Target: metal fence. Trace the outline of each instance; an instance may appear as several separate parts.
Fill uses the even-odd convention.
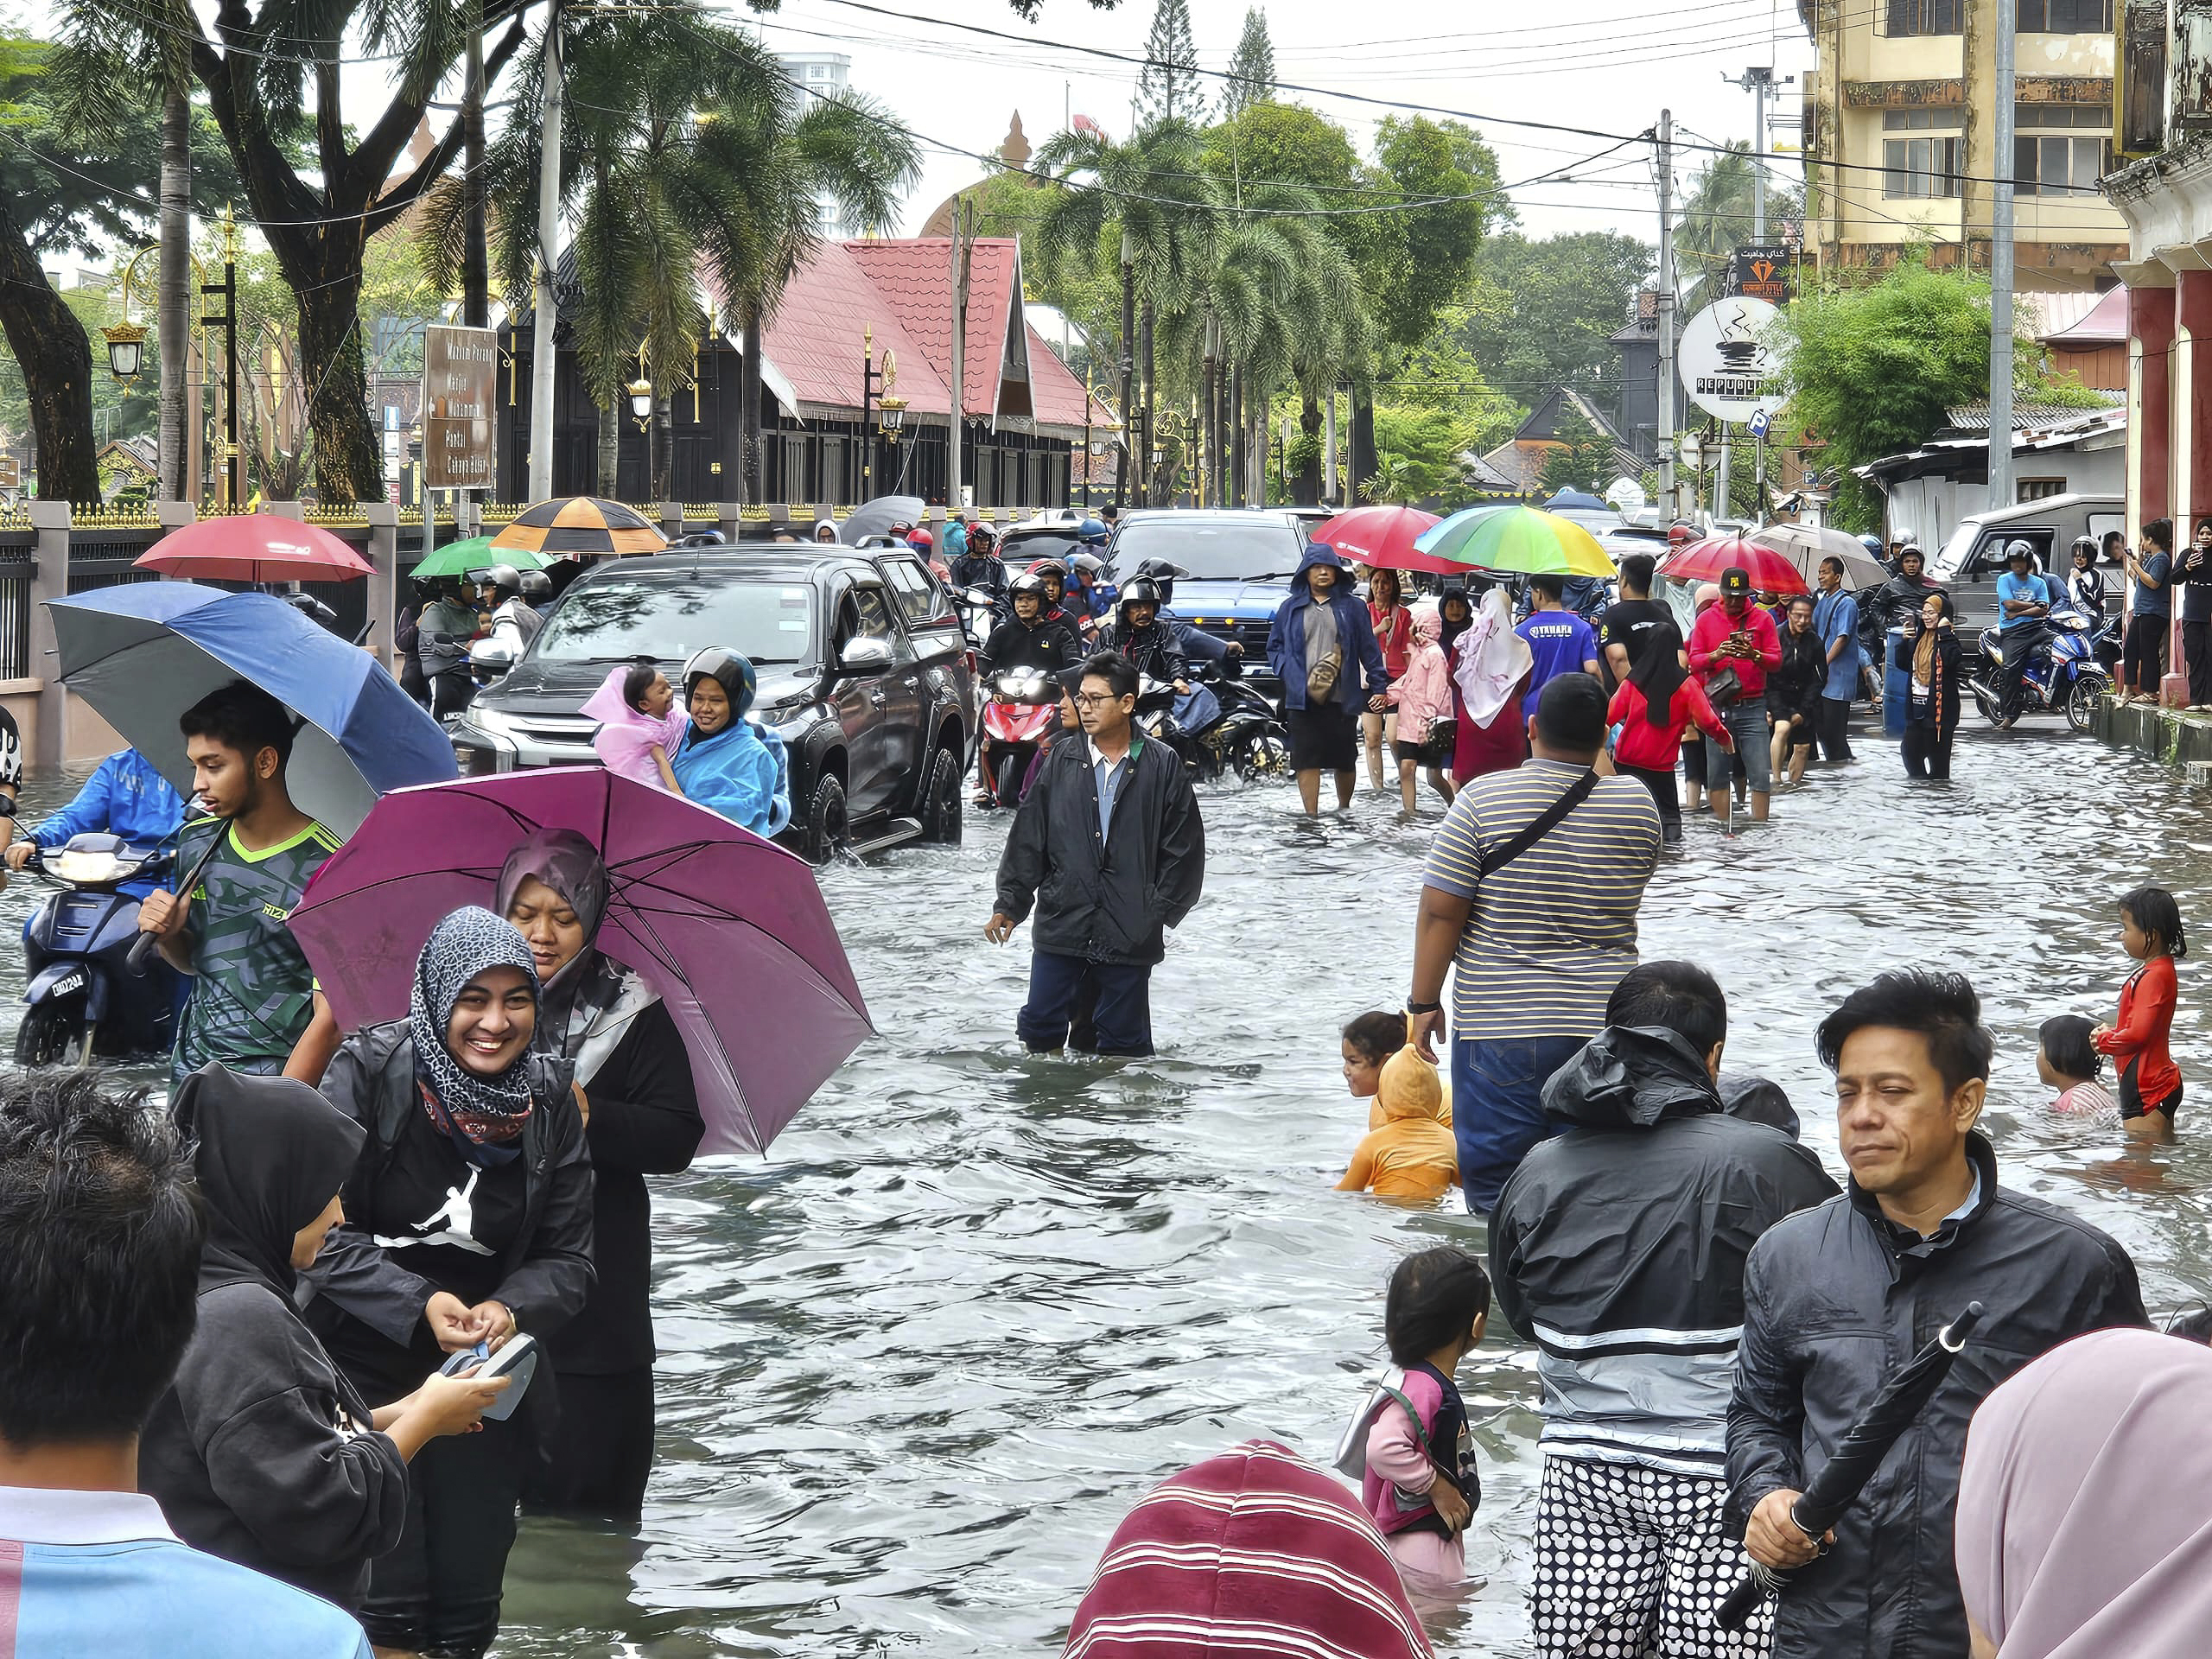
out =
[[[29,637],[32,608],[33,541],[30,534],[0,531],[0,679],[19,679],[31,676]]]
[[[72,596],[115,586],[162,579],[158,572],[137,568],[137,561],[152,548],[162,534],[157,527],[124,536],[96,536],[73,531],[69,550],[69,593]]]

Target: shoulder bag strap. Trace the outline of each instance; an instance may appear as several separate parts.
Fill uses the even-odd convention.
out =
[[[1593,791],[1599,779],[1594,770],[1587,771],[1566,790],[1552,804],[1513,837],[1482,855],[1478,874],[1484,879],[1521,856],[1568,816]]]

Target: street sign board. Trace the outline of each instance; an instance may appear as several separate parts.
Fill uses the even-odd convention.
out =
[[[1735,293],[1778,304],[1786,302],[1789,296],[1790,262],[1787,248],[1781,245],[1743,245],[1737,248],[1734,257]]]
[[[1763,408],[1756,411],[1747,423],[1748,429],[1754,438],[1764,438],[1768,434],[1771,423],[1767,410]]]
[[[1724,421],[1742,422],[1764,410],[1771,418],[1785,399],[1779,356],[1767,343],[1779,314],[1774,304],[1755,298],[1735,296],[1721,298],[1688,321],[1677,344],[1678,370],[1690,398],[1698,407]]]
[[[497,337],[494,329],[432,325],[425,329],[423,407],[423,487],[429,489],[490,489],[493,484],[493,411],[496,394]]]

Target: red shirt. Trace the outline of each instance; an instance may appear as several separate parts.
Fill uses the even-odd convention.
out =
[[[1718,739],[1726,731],[1696,680],[1686,677],[1672,697],[1665,727],[1654,726],[1647,716],[1647,702],[1641,689],[1630,681],[1623,681],[1614,693],[1608,708],[1608,723],[1622,727],[1614,747],[1614,759],[1618,764],[1654,771],[1673,771],[1676,762],[1685,728],[1694,719],[1700,728]]]
[[[1404,676],[1408,664],[1413,619],[1410,609],[1402,605],[1392,607],[1387,612],[1378,608],[1370,600],[1368,604],[1370,620],[1383,658],[1388,677],[1394,680]]]
[[[2181,1083],[2181,1076],[2169,1052],[2168,1039],[2177,1001],[2177,977],[2171,957],[2162,956],[2148,959],[2124,984],[2113,1028],[2094,1040],[2097,1050],[2117,1058],[2124,1079],[2132,1067],[2135,1089],[2145,1105],[2153,1105],[2167,1098]]]
[[[1764,695],[1767,673],[1781,664],[1781,642],[1771,615],[1756,606],[1747,606],[1741,618],[1730,618],[1722,604],[1713,604],[1697,618],[1688,643],[1690,666],[1702,683],[1724,668],[1733,666],[1741,682],[1744,702]],[[1715,658],[1713,654],[1738,627],[1748,632],[1754,650],[1750,658]]]

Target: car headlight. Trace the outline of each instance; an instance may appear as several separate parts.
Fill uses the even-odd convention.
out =
[[[471,707],[465,717],[465,722],[488,734],[512,738],[519,735],[519,727],[514,717],[499,709],[480,707]]]

